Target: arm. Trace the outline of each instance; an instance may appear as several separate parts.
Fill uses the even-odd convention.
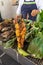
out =
[[[17,16],[21,15],[21,8],[23,4],[24,0],[19,0],[19,3],[16,14]]]

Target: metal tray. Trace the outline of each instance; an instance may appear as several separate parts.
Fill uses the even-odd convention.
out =
[[[24,57],[18,53],[15,49],[10,48],[3,51],[5,52],[5,53],[11,57],[16,61],[22,65],[43,65],[43,61],[40,61],[39,64],[36,63],[32,60],[26,57]]]
[[[2,46],[0,46],[0,51],[4,52],[0,55],[0,65],[22,65],[16,61],[18,59],[15,60],[14,58],[16,58],[16,56],[14,56],[14,58],[12,56],[11,54],[9,54],[10,52],[11,51],[12,54],[12,51],[11,50],[6,52],[6,53]],[[15,55],[15,53],[13,53]],[[4,50],[4,51],[3,50]],[[9,53],[8,52],[9,52]]]
[[[10,49],[5,50],[5,52],[9,55],[19,63],[22,65],[38,65],[34,63],[34,62],[27,58],[22,56],[15,50],[10,48]]]
[[[0,46],[0,56],[3,54],[4,50],[2,46]]]
[[[18,53],[15,49],[13,49],[11,48],[4,51],[8,54],[19,63],[22,65],[43,65],[43,60],[40,60],[36,59],[29,57],[31,58],[28,57],[24,57]],[[38,64],[37,62],[38,60]],[[33,62],[33,60],[34,60],[34,61]]]

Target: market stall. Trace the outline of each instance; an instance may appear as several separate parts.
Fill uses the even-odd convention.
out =
[[[0,17],[1,21],[0,19],[0,65],[15,65],[13,64],[18,65],[43,65],[43,10],[40,11],[42,12],[39,12],[35,21],[30,20],[30,18],[28,21],[28,17],[29,17],[27,14],[27,19],[25,19],[22,17],[21,16],[17,18],[14,16],[16,16],[16,12],[18,5],[18,0],[17,1],[15,0],[8,0],[10,1],[6,0],[5,1],[1,0],[3,1],[0,0],[1,4],[0,5],[0,13],[1,11]]]
[[[17,62],[20,63],[20,64],[25,65],[27,64],[27,65],[30,65],[31,64],[31,65],[43,65],[43,11],[41,13],[38,14],[37,19],[35,22],[32,22],[31,20],[25,20],[21,18],[17,20],[14,20],[14,19],[6,19],[6,20],[4,20],[3,22],[0,23],[0,41],[2,41],[2,43],[0,43],[0,45],[2,45],[3,46],[4,51],[2,50],[0,54],[2,54],[3,57],[5,55],[8,54],[9,56],[16,60]],[[25,29],[24,31],[26,30],[26,34],[25,34],[25,40],[24,39],[23,46],[21,45],[21,42],[20,42],[20,44],[18,43],[18,41],[17,41],[17,35],[21,33],[18,32],[18,29],[17,29],[19,25],[18,24],[22,24],[22,26],[24,26],[24,28],[22,30]],[[15,25],[15,21],[16,21],[16,23],[18,26]],[[19,29],[19,32],[21,29]],[[17,21],[19,22],[17,23]],[[25,23],[23,23],[24,21]],[[24,33],[22,35],[24,35]],[[3,52],[5,53],[3,54]],[[4,61],[5,63],[6,61]],[[23,38],[22,41],[24,38]],[[21,41],[21,40],[18,40]],[[26,27],[26,29],[25,28]],[[17,33],[19,33],[17,34]],[[2,59],[2,57],[1,58]],[[22,23],[21,23],[22,22]],[[25,25],[25,26],[24,26]],[[21,27],[22,28],[22,27]],[[16,29],[17,29],[17,30]],[[20,38],[21,38],[21,37]],[[19,46],[20,45],[20,46]]]

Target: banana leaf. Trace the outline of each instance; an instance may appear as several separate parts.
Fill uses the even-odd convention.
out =
[[[35,22],[32,24],[32,28],[31,29],[29,29],[29,31],[31,32],[31,34],[29,34],[29,32],[28,33],[26,37],[26,39],[28,41],[30,40],[30,42],[28,47],[27,52],[31,54],[32,57],[34,57],[34,58],[42,59],[43,58],[43,11],[40,12],[40,13],[38,14],[36,22]],[[34,39],[33,36],[34,36]],[[28,31],[28,30],[27,30]],[[32,38],[31,37],[32,37]],[[30,39],[31,39],[31,40]]]
[[[27,51],[30,53],[31,53],[31,55],[35,58],[37,58],[42,59],[43,57],[43,38],[37,37],[35,38],[31,41],[29,46],[28,47]]]
[[[30,20],[24,19],[25,24],[26,23],[29,23],[30,22],[31,24],[32,20]]]
[[[16,41],[16,36],[15,38],[11,39],[5,43],[4,48],[4,49],[11,48],[14,44],[15,39]]]
[[[19,54],[23,56],[29,56],[29,53],[28,53],[22,49],[18,49],[20,48],[17,49]]]
[[[39,26],[42,30],[43,26],[43,22],[39,22]]]
[[[43,10],[41,10],[41,11],[37,16],[36,21],[43,22]]]

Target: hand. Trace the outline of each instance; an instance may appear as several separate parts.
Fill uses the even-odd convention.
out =
[[[36,16],[39,12],[40,11],[35,9],[33,10],[32,10],[31,14],[32,16]]]
[[[13,22],[15,25],[20,17],[21,19],[21,16],[16,16],[14,20],[13,21]]]
[[[21,16],[16,16],[15,19],[19,20],[17,19],[21,18]]]

